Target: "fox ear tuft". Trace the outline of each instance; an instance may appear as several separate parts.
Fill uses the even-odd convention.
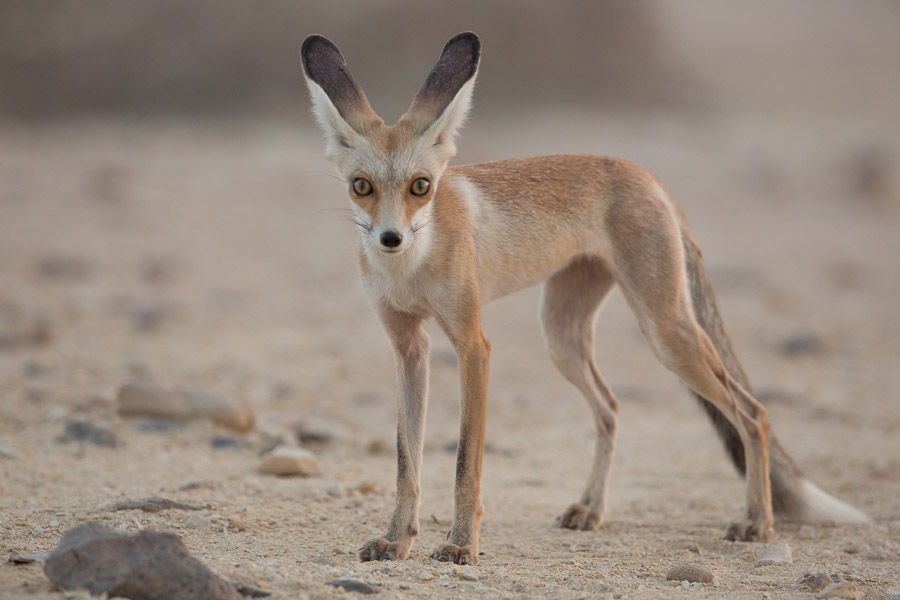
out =
[[[303,71],[306,78],[313,104],[313,111],[326,134],[336,143],[341,146],[352,145],[352,140],[359,134],[363,134],[373,127],[384,123],[373,111],[365,95],[348,70],[342,53],[334,43],[320,35],[310,35],[304,41],[301,47],[300,54]]]
[[[481,44],[477,35],[472,32],[463,32],[450,39],[444,47],[437,63],[416,95],[409,110],[400,120],[410,123],[423,134],[432,139],[435,145],[444,146],[450,155],[455,154],[453,139],[464,121],[471,105],[471,99],[480,60]]]

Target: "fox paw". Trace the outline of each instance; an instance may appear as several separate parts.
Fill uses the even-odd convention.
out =
[[[561,515],[556,519],[556,526],[563,528],[577,530],[594,531],[598,528],[602,520],[602,514],[598,512],[592,512],[590,508],[583,504],[573,504]]]
[[[476,546],[468,545],[461,547],[451,543],[444,543],[437,547],[431,554],[431,558],[443,562],[449,562],[462,565],[477,565],[478,561],[478,551]]]
[[[403,560],[407,558],[412,543],[392,542],[382,536],[368,541],[358,550],[358,554],[360,561],[364,562],[380,560]]]
[[[725,540],[734,541],[757,542],[768,542],[772,534],[771,523],[767,524],[753,519],[743,519],[745,520],[735,521],[729,524],[724,537]]]

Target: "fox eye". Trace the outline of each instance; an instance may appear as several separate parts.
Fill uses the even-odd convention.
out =
[[[423,178],[416,178],[412,183],[410,187],[410,191],[413,195],[418,196],[423,196],[428,193],[430,187],[430,183],[427,179]]]
[[[373,190],[370,182],[365,179],[361,178],[355,178],[352,183],[352,188],[355,194],[359,196],[367,196],[371,194]]]

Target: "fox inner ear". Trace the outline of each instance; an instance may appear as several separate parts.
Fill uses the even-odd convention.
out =
[[[320,35],[310,35],[303,42],[300,53],[302,66],[312,98],[314,112],[326,133],[337,137],[337,143],[345,146],[350,144],[350,139],[384,123],[372,110],[362,90],[350,74],[341,51],[333,42]]]
[[[464,32],[453,37],[447,42],[437,63],[416,95],[409,110],[401,120],[411,123],[419,132],[432,134],[436,145],[452,144],[452,139],[464,120],[470,106],[473,87],[479,64],[481,47],[480,41],[477,35],[471,32]]]

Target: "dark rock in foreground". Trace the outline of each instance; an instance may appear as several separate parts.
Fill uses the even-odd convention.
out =
[[[49,579],[64,589],[86,589],[95,595],[121,596],[137,600],[239,600],[243,597],[230,582],[214,573],[190,553],[176,534],[147,530],[134,535],[120,534],[97,523],[85,523],[69,530],[63,537],[58,548],[52,552],[45,564],[44,570]]]

